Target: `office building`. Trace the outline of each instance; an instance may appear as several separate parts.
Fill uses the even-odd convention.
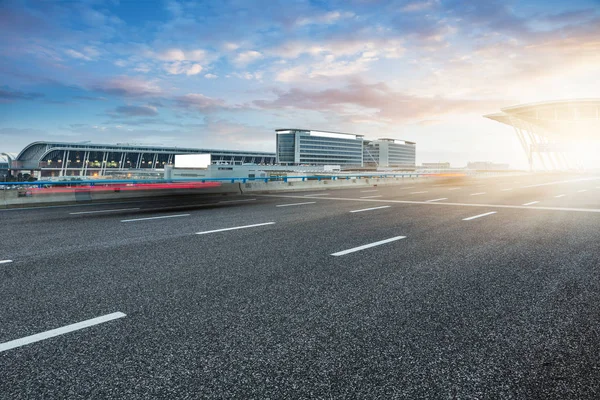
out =
[[[412,142],[387,138],[382,138],[375,140],[363,140],[363,154],[364,166],[383,167],[414,167],[416,159],[416,143]]]
[[[320,131],[292,129],[278,129],[276,132],[276,145],[277,163],[283,165],[326,165],[363,166],[363,136],[347,133]]]

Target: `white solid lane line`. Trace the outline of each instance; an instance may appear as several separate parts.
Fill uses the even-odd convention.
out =
[[[364,190],[360,192],[362,193],[377,192],[378,192],[378,189],[374,189],[376,190]]]
[[[168,218],[172,218],[189,216],[191,214],[179,214],[175,215],[170,215],[164,216],[150,217],[133,219],[121,220],[121,222],[131,222],[140,221],[151,220]]]
[[[587,189],[581,189],[583,190],[578,190],[577,193],[580,193],[587,192]]]
[[[438,201],[447,200],[447,198],[439,198],[437,199],[427,200],[427,202],[434,202]]]
[[[403,187],[400,189],[413,189],[416,187]]]
[[[565,194],[562,194],[554,196],[555,198],[559,198],[567,196]]]
[[[316,196],[327,196],[331,194],[329,193],[323,193],[319,194],[313,194],[305,195],[305,197]]]
[[[316,202],[301,202],[303,203],[299,203],[281,204],[275,206],[278,207],[283,207],[294,206],[303,205],[312,204],[316,204]]]
[[[527,206],[539,203],[539,201],[534,201],[530,202],[527,203],[521,205],[526,206]]]
[[[515,209],[540,210],[549,211],[574,212],[578,212],[600,214],[600,208],[585,208],[563,207],[531,206],[500,204],[478,203],[439,202],[432,202],[409,200],[374,199],[359,199],[354,197],[350,198],[336,197],[323,198],[322,200],[354,202],[358,201],[385,204],[413,204],[433,206],[438,207],[442,206],[465,207],[488,208]],[[258,195],[264,197],[270,197],[291,199],[298,198],[304,198],[303,196],[274,194]]]
[[[228,203],[241,202],[254,201],[257,199],[255,198],[251,199],[242,199],[234,200],[220,201],[217,203]]]
[[[383,240],[360,246],[346,250],[330,254],[333,256],[340,256],[355,252],[369,248],[392,242],[406,238],[406,236],[399,236]]]
[[[474,193],[470,195],[473,196],[474,196],[486,194],[486,192],[477,192],[479,193]]]
[[[104,210],[88,211],[76,212],[68,213],[71,215],[90,214],[99,213],[115,212],[126,211],[134,210],[138,210],[141,208],[128,208],[124,209],[110,209]]]
[[[208,234],[213,233],[235,230],[249,228],[262,226],[275,224],[275,222],[268,222],[266,223],[255,224],[249,225],[235,227],[213,230],[200,232],[195,233],[198,235]]]
[[[109,314],[62,327],[11,341],[0,344],[0,352],[1,352],[23,346],[43,340],[61,335],[67,333],[79,330],[113,320],[124,317],[127,315],[119,311],[114,313]]]
[[[376,198],[383,197],[382,195],[375,195],[373,196],[369,196],[359,197],[362,199]]]
[[[420,191],[416,192],[412,192],[409,194],[421,194],[428,193],[428,191]]]
[[[460,187],[456,187],[454,188],[450,188],[447,190],[458,190],[462,188]]]
[[[578,182],[585,181],[596,180],[600,179],[600,178],[580,178],[578,179],[572,180],[556,181],[539,184],[524,186],[521,188],[528,188],[544,186],[551,185],[567,183]]]
[[[14,261],[12,260],[0,260],[0,264],[4,264],[11,263]]]
[[[512,188],[508,188],[504,189],[501,189],[501,191],[511,191],[514,189]]]
[[[382,209],[386,208],[390,208],[392,206],[380,206],[378,207],[368,208],[364,209],[354,210],[350,211],[350,213],[355,213],[367,211],[374,210]]]
[[[466,218],[463,219],[463,221],[468,221],[479,218],[494,214],[498,213],[494,211],[492,212],[490,212]]]

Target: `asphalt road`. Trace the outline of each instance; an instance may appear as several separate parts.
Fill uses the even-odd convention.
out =
[[[177,398],[323,398],[600,399],[600,177],[569,175],[537,175],[448,182],[409,183],[393,186],[220,198],[176,197],[169,199],[0,211],[0,399]]]

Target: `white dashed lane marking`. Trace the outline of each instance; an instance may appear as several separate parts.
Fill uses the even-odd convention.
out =
[[[71,215],[91,214],[98,213],[118,212],[125,211],[139,210],[141,208],[127,208],[125,209],[114,209],[100,210],[90,211],[74,212],[68,213]]]
[[[494,211],[492,212],[490,212],[466,218],[463,219],[463,221],[468,221],[479,218],[487,216],[498,213]]]
[[[236,230],[249,228],[262,226],[275,224],[275,222],[269,222],[265,223],[262,223],[249,225],[233,227],[207,231],[199,232],[195,234],[200,235],[214,233],[227,231]]]
[[[91,319],[44,332],[0,344],[0,352],[6,351],[12,349],[61,335],[110,321],[121,318],[127,315],[119,311],[114,313]]]
[[[177,215],[173,215],[161,216],[153,217],[141,218],[133,219],[121,220],[121,222],[133,222],[140,221],[153,220],[169,218],[185,217],[191,215],[189,214],[179,214]]]
[[[340,256],[359,251],[373,247],[388,243],[406,238],[406,236],[399,236],[395,237],[379,241],[364,245],[360,246],[334,253],[330,254],[333,256]]]
[[[354,210],[350,211],[350,213],[355,213],[367,211],[382,209],[389,208],[392,206],[380,206],[378,207],[368,208],[364,209]]]
[[[294,206],[305,205],[312,204],[316,204],[316,202],[303,202],[301,203],[296,203],[284,204],[276,205],[276,207],[283,207]]]

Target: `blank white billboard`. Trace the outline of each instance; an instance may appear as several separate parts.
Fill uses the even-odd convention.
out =
[[[174,168],[207,168],[211,163],[211,154],[182,154],[178,155],[175,155],[175,159]]]

